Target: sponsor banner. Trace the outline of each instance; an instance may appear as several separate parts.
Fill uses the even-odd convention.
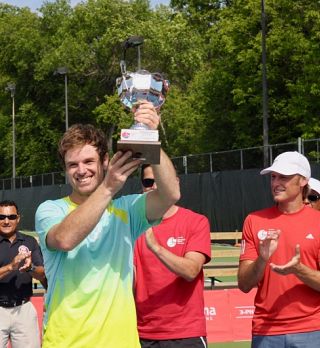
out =
[[[246,294],[242,292],[238,289],[229,289],[229,302],[232,326],[233,330],[233,340],[251,340],[252,319],[254,312],[254,298],[256,293],[256,289],[253,289],[250,293]]]
[[[251,340],[251,330],[252,318],[254,310],[254,306],[253,306],[256,289],[251,290],[247,295],[238,289],[222,289],[220,290],[208,290],[204,291],[204,298],[205,306],[204,311],[206,319],[207,329],[207,336],[208,342],[221,342],[245,340]],[[42,325],[44,305],[43,296],[32,297],[32,302],[37,310],[39,323],[40,332],[42,332]]]
[[[232,329],[229,310],[229,302],[228,293],[224,290],[211,291],[205,291],[204,296],[205,306],[204,311],[206,319],[207,329],[207,336],[208,342],[221,342],[229,340],[231,339],[225,339],[231,336]]]
[[[246,340],[251,340],[251,329],[254,306],[253,306],[256,289],[251,290],[248,294],[243,293],[238,289],[223,289],[221,290],[204,291],[205,306],[204,311],[206,317],[207,329],[207,336],[208,342],[220,342]]]

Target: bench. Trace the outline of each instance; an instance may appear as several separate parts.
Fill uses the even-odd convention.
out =
[[[32,278],[32,284],[33,296],[40,296],[44,295],[45,291],[46,291],[40,281],[34,278]]]
[[[212,258],[211,262],[203,266],[204,278],[210,281],[209,289],[222,288],[234,288],[238,287],[236,278],[239,264],[240,248],[240,244],[243,232],[236,231],[232,232],[211,232]]]

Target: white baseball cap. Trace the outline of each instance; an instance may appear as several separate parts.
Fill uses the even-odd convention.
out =
[[[263,175],[272,172],[274,172],[285,175],[290,175],[299,174],[308,179],[311,177],[311,170],[310,165],[308,159],[297,151],[292,151],[290,152],[285,152],[277,156],[271,166],[262,170],[262,171],[259,173]]]
[[[319,195],[320,193],[320,181],[316,179],[312,178],[310,178],[308,184],[312,190],[316,191]]]

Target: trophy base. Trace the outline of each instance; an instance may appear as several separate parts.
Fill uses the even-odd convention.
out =
[[[149,164],[160,164],[160,154],[161,142],[157,141],[137,141],[119,140],[117,143],[117,150],[125,151],[129,151],[129,150],[133,152],[133,158],[143,159],[144,163]]]

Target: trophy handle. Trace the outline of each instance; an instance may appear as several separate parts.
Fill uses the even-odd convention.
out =
[[[126,70],[126,64],[125,60],[121,60],[120,63],[120,67],[122,75],[122,76],[126,75],[127,71]]]

